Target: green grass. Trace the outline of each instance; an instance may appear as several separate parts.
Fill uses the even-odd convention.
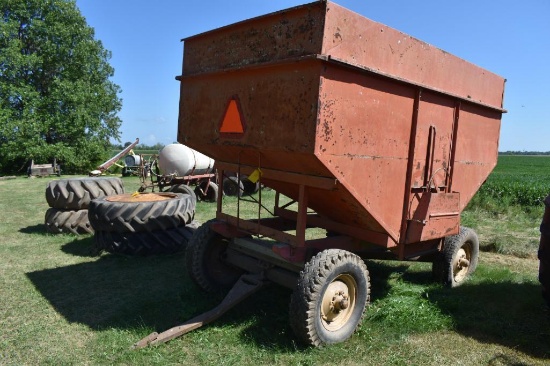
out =
[[[334,364],[357,365],[395,365],[546,364],[550,357],[550,326],[549,315],[540,297],[540,288],[536,278],[538,261],[529,256],[522,258],[483,251],[477,272],[470,281],[458,289],[449,290],[431,282],[430,264],[378,261],[367,261],[372,283],[372,303],[358,332],[345,343],[319,349],[308,348],[297,342],[288,324],[289,290],[273,285],[248,299],[211,324],[161,346],[135,351],[129,349],[133,343],[154,331],[163,331],[217,305],[221,299],[205,295],[192,284],[186,273],[183,254],[143,258],[105,254],[93,257],[93,236],[54,235],[46,233],[43,223],[47,204],[43,195],[48,179],[19,179],[0,181],[0,347],[0,365],[84,364],[159,365],[184,364],[213,365],[319,365]],[[495,228],[503,218],[482,219],[485,208],[473,207],[464,212],[468,221],[482,227]],[[197,220],[206,221],[214,216],[215,204],[200,203],[196,214]],[[135,191],[139,186],[138,178],[123,178],[127,191]],[[515,215],[529,222],[524,211],[510,211],[502,215]],[[224,204],[235,207],[235,199],[227,199]],[[537,238],[538,232],[529,233],[529,239]]]
[[[462,214],[462,225],[474,228],[480,237],[482,250],[524,257],[536,258],[540,234],[539,227],[544,209],[543,200],[550,192],[550,156],[520,156],[500,155],[496,168]]]

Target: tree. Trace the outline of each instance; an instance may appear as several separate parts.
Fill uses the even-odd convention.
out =
[[[85,172],[109,158],[110,139],[119,139],[119,129],[121,122],[117,115],[121,107],[121,101],[118,96],[121,88],[108,79],[114,75],[114,70],[108,62],[111,56],[99,40],[95,40],[93,28],[89,27],[77,7],[74,0],[0,0],[0,171],[5,173],[21,171],[32,158],[37,163],[47,163],[55,158],[62,163],[65,172]]]

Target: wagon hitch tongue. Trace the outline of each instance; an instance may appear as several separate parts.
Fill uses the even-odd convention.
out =
[[[149,346],[167,342],[173,339],[207,324],[215,320],[252,294],[256,292],[269,282],[267,281],[262,273],[257,273],[253,274],[246,274],[242,275],[219,305],[209,311],[195,317],[189,320],[183,324],[169,329],[161,333],[154,332],[133,345],[130,349],[140,349]]]

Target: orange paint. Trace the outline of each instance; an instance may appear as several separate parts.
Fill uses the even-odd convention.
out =
[[[244,133],[244,129],[238,105],[236,99],[231,99],[226,110],[224,118],[220,127],[220,133]]]

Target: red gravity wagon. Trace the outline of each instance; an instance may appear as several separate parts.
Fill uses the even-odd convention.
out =
[[[215,159],[220,179],[226,170],[254,177],[276,192],[270,217],[262,217],[263,204],[259,193],[257,217],[243,217],[240,203],[233,212],[225,212],[220,190],[216,218],[199,227],[187,249],[187,269],[194,282],[206,292],[232,288],[223,304],[212,311],[160,335],[154,334],[140,342],[141,346],[165,341],[216,318],[235,303],[270,281],[293,289],[289,304],[289,321],[298,339],[315,347],[347,340],[359,325],[370,298],[370,278],[364,259],[416,260],[432,262],[435,278],[452,287],[462,284],[475,269],[480,245],[474,231],[460,226],[460,214],[496,165],[505,79],[424,42],[366,18],[329,1],[318,1],[231,25],[184,39],[183,73],[176,78],[181,82],[178,141]],[[305,232],[311,228],[325,229],[327,236],[310,240]]]

